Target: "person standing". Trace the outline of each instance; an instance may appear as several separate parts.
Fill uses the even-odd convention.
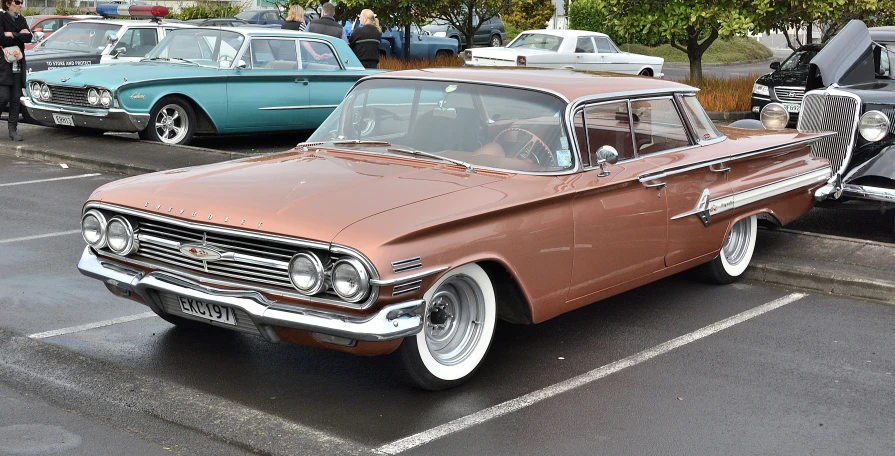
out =
[[[285,29],[301,31],[306,31],[306,26],[304,16],[304,9],[298,5],[292,5],[289,10],[286,20],[282,23],[282,29]]]
[[[11,140],[22,141],[22,137],[17,131],[17,124],[21,108],[20,99],[23,94],[22,90],[25,80],[24,44],[32,41],[32,35],[24,17],[19,14],[22,8],[23,0],[1,0],[4,12],[0,13],[0,24],[2,31],[0,38],[0,44],[3,48],[12,47],[17,47],[22,58],[13,62],[9,62],[4,58],[0,58],[0,111],[9,103],[8,131]]]
[[[327,35],[346,40],[346,34],[342,26],[334,19],[335,13],[335,7],[332,3],[328,2],[322,5],[321,10],[322,17],[312,20],[305,31]]]
[[[380,45],[382,33],[378,20],[372,10],[365,9],[360,13],[359,20],[361,27],[353,30],[349,41],[349,45],[366,69],[374,69],[378,67],[380,56]]]

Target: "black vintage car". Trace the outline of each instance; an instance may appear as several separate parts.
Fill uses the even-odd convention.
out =
[[[770,68],[774,71],[758,78],[754,85],[751,100],[751,110],[757,120],[762,108],[769,103],[774,102],[781,103],[790,114],[791,119],[795,120],[798,116],[801,107],[801,103],[805,88],[810,60],[824,47],[819,44],[809,44],[799,48],[781,63],[777,62],[771,63]]]
[[[829,159],[834,173],[834,179],[816,193],[820,205],[838,204],[848,202],[850,206],[884,212],[895,208],[895,126],[892,121],[895,116],[895,77],[892,73],[891,62],[895,62],[895,55],[884,46],[872,40],[870,32],[862,21],[850,21],[812,60],[809,67],[806,90],[797,128],[803,132],[834,131],[834,135],[812,144],[813,154]]]

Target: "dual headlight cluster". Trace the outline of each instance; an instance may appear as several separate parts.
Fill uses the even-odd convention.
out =
[[[95,107],[110,108],[113,102],[112,94],[108,89],[90,88],[87,92],[87,100],[88,104]],[[52,94],[51,90],[47,84],[36,81],[30,83],[30,90],[33,97],[40,101],[48,102],[52,100]]]
[[[370,287],[370,278],[366,269],[360,261],[352,258],[343,258],[334,262],[329,273],[325,270],[323,263],[318,256],[311,252],[300,252],[293,257],[289,265],[289,276],[294,287],[301,293],[309,296],[318,293],[326,287],[328,282],[339,297],[348,302],[358,302],[366,298]]]
[[[111,251],[119,255],[127,255],[136,250],[137,245],[133,227],[127,219],[121,216],[115,216],[108,220],[103,214],[95,210],[91,210],[86,212],[81,221],[82,235],[85,241],[91,246],[98,249],[108,246]]]

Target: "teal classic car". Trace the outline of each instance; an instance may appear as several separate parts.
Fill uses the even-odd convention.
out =
[[[188,144],[196,134],[226,134],[313,129],[319,126],[342,100],[357,79],[379,71],[365,69],[344,41],[322,35],[275,29],[247,28],[189,28],[174,30],[139,62],[51,70],[29,75],[22,102],[33,119],[44,125],[81,129],[86,133],[103,131],[138,132],[141,138],[171,144]]]

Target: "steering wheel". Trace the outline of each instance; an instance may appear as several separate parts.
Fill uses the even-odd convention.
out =
[[[530,139],[514,154],[512,158],[523,159],[521,160],[529,159],[537,164],[549,167],[555,166],[556,162],[555,156],[549,146],[540,138],[529,130],[517,127],[510,127],[500,132],[495,136],[493,141],[496,142],[504,135],[514,131],[523,133],[529,135]],[[535,150],[543,151],[541,154],[534,154]]]

